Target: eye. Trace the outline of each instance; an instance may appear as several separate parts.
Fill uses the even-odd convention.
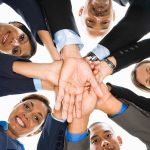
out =
[[[20,55],[21,51],[20,47],[18,46],[14,47],[12,50],[12,54],[18,56]]]
[[[34,115],[33,118],[34,122],[39,123],[41,122],[41,117],[38,115]]]
[[[105,137],[107,139],[111,138],[112,136],[112,134],[108,133],[110,134],[106,134]]]
[[[90,19],[86,19],[86,25],[91,28],[93,27],[95,23],[94,20]]]
[[[93,138],[91,142],[93,143],[91,144],[98,144],[100,142],[100,138],[95,138],[94,139]]]
[[[25,103],[23,106],[24,106],[25,111],[30,111],[31,110],[30,105]]]
[[[24,33],[23,35],[22,33],[19,37],[19,42],[20,42],[24,41],[25,37]]]

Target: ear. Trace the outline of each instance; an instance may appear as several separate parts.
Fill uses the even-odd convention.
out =
[[[115,21],[116,16],[115,15],[115,11],[113,9],[113,21]]]
[[[122,138],[119,136],[117,136],[117,138],[119,145],[122,145]]]
[[[79,11],[79,16],[81,16],[83,12],[84,8],[84,6],[82,6]]]

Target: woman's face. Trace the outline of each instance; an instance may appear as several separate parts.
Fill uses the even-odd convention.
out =
[[[32,134],[40,129],[41,126],[44,122],[48,111],[46,105],[42,102],[38,100],[32,99],[25,101],[20,103],[15,106],[9,117],[9,125],[11,129],[16,136],[19,137],[26,136]]]
[[[150,62],[145,63],[141,64],[138,68],[137,66],[136,72],[136,75],[137,81],[146,87],[150,89]]]

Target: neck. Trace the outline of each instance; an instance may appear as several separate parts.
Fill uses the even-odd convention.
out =
[[[17,139],[18,137],[14,132],[10,126],[8,126],[8,130],[6,132],[7,135],[14,139]]]

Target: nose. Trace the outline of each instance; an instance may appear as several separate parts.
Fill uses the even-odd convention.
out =
[[[101,144],[101,147],[105,149],[108,149],[110,147],[110,143],[108,142],[109,141],[103,140]]]
[[[22,113],[22,117],[26,119],[27,121],[29,117],[29,114],[25,113]]]
[[[15,46],[19,46],[19,43],[17,39],[12,39],[11,42],[12,45]]]

